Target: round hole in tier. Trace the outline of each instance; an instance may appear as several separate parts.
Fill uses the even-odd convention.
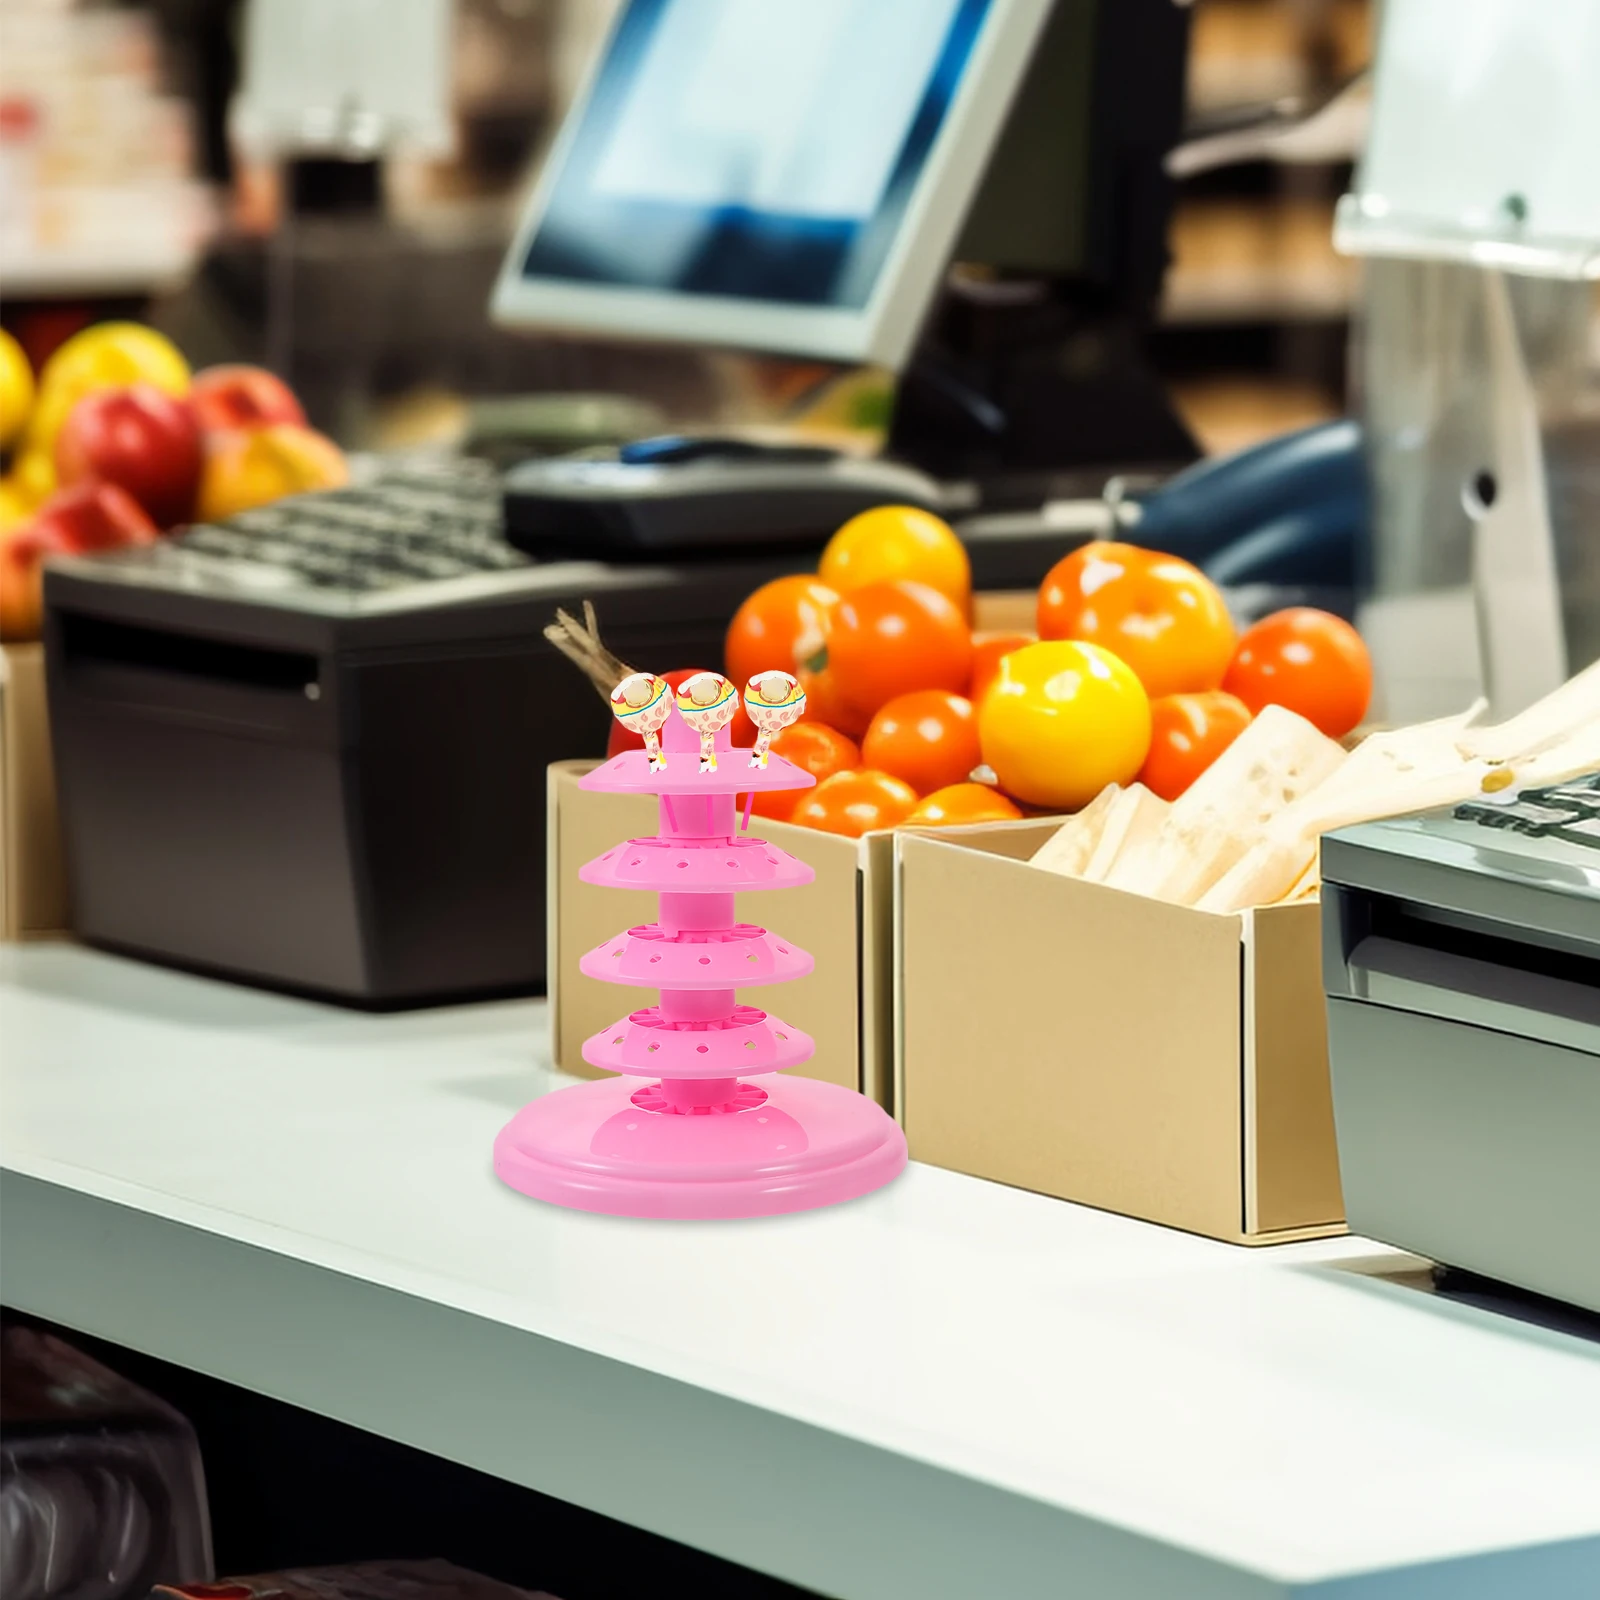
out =
[[[707,965],[711,964],[711,958],[707,957],[700,957],[698,960],[698,964]]]
[[[684,860],[680,860],[676,865],[680,870],[688,867],[689,863],[686,859]]]
[[[709,1047],[703,1044],[696,1047],[697,1053],[708,1053]]]
[[[659,962],[662,958],[658,955],[654,955],[649,958],[651,964]]]

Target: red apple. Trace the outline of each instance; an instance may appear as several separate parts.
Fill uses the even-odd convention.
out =
[[[168,528],[187,520],[192,514],[202,467],[202,439],[194,413],[187,400],[175,398],[145,382],[89,394],[73,407],[55,442],[55,460],[60,483],[65,487],[96,479],[122,487],[144,508],[159,527]]]
[[[282,423],[306,426],[306,416],[297,398],[284,382],[266,369],[243,364],[227,364],[204,369],[193,377],[190,395],[202,430],[209,433],[251,429]]]
[[[124,490],[112,483],[90,482],[57,493],[42,506],[32,521],[0,536],[0,640],[17,641],[38,638],[42,616],[42,561],[50,554],[79,554],[157,542],[160,533],[141,506]]]
[[[37,638],[40,631],[42,606],[41,583],[41,563],[45,546],[29,524],[0,535],[0,642],[21,642]]]
[[[59,492],[41,506],[29,528],[21,531],[45,542],[47,548],[75,555],[157,542],[160,532],[142,506],[123,488],[111,482],[88,482]]]
[[[613,717],[606,752],[606,760],[626,750],[644,748],[644,742],[641,736],[627,729]],[[754,745],[758,733],[741,704],[729,727],[734,748],[748,748]],[[705,669],[699,668],[676,669],[663,675],[668,686],[675,689],[688,678]]]

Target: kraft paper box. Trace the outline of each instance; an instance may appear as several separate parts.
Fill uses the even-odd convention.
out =
[[[856,841],[751,816],[750,830],[813,866],[815,882],[780,894],[753,891],[735,898],[739,920],[775,928],[815,957],[813,974],[783,986],[781,997],[763,987],[739,992],[739,1001],[774,1011],[815,1038],[816,1056],[794,1072],[856,1089],[885,1104],[890,1085],[889,976],[893,835],[881,833]],[[562,1071],[587,1077],[602,1076],[581,1060],[582,1042],[636,1007],[653,1002],[653,991],[602,983],[579,973],[579,958],[626,927],[655,919],[656,896],[596,887],[580,882],[577,870],[626,838],[655,835],[658,819],[656,797],[593,793],[580,789],[578,779],[600,763],[568,760],[549,767],[548,967],[554,1060]]]
[[[43,647],[38,642],[0,646],[0,937],[11,939],[60,931],[68,925],[68,907],[48,720]]]
[[[914,1159],[1232,1242],[1261,1244],[1343,1231],[1320,967],[1320,908],[1313,902],[1217,916],[1049,873],[1026,863],[1057,823],[1025,822],[972,830],[898,834],[895,895],[895,1104]]]

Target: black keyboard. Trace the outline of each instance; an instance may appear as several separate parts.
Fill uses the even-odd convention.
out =
[[[199,524],[169,542],[187,562],[254,587],[285,586],[348,594],[361,594],[533,566],[533,560],[504,539],[500,479],[488,464],[468,459],[384,465],[372,480],[342,489],[289,498],[214,524]]]

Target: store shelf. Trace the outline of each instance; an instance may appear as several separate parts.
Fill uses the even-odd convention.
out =
[[[1410,1259],[1357,1240],[1247,1252],[918,1166],[881,1194],[832,1210],[753,1224],[661,1224],[562,1212],[519,1198],[490,1174],[493,1134],[521,1102],[547,1086],[544,1006],[529,1002],[373,1017],[159,971],[59,944],[0,950],[1,1222],[6,1303],[540,1490],[843,1599],[988,1595],[1350,1600],[1575,1598],[1600,1592],[1600,1365],[1595,1344],[1433,1298]]]

